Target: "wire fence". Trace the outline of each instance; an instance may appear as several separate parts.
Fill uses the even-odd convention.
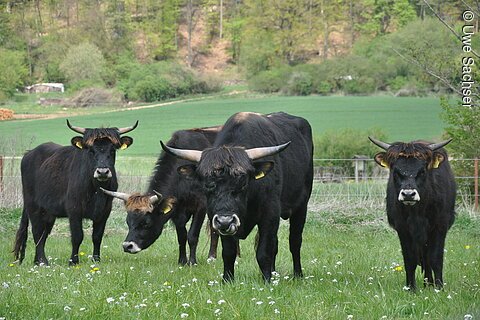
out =
[[[386,184],[388,177],[388,170],[379,167],[372,159],[314,159],[314,186],[309,204],[310,210],[318,212],[351,210],[356,211],[375,210],[384,211],[385,205]],[[116,167],[119,184],[119,190],[123,192],[142,192],[147,188],[156,160],[156,156],[146,156],[144,157],[121,157],[117,159]],[[0,163],[0,208],[21,208],[23,204],[20,168],[21,157],[3,157]],[[474,208],[476,197],[473,187],[475,179],[473,168],[471,173],[456,174],[457,185],[459,185],[457,203],[457,211],[467,212],[471,217],[480,217],[480,213]],[[463,167],[473,167],[473,159],[457,159],[450,160],[453,165],[461,163]],[[118,208],[119,202],[114,202]]]

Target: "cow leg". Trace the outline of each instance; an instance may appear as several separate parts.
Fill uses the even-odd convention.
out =
[[[204,209],[201,211],[197,211],[193,216],[191,225],[188,234],[188,242],[190,250],[188,265],[197,265],[196,253],[199,237],[199,236],[206,213]]]
[[[256,255],[257,260],[265,281],[270,282],[272,274],[272,270],[274,266],[275,254],[278,249],[278,239],[277,232],[278,234],[279,220],[274,218],[274,221],[268,221],[268,224],[265,226],[259,225],[258,233],[259,237]]]
[[[79,213],[72,213],[69,220],[70,224],[71,241],[72,247],[71,257],[69,261],[69,265],[72,266],[78,264],[79,260],[78,256],[79,248],[83,240],[84,235],[82,225],[82,219]],[[76,218],[72,218],[72,216],[75,217]]]
[[[46,240],[52,229],[55,221],[55,217],[49,215],[44,212],[39,208],[36,212],[31,215],[32,229],[33,238],[35,243],[35,252],[34,263],[37,265],[42,265],[40,264],[48,265],[49,263],[46,257],[45,252],[45,246]]]
[[[422,252],[422,265],[424,273],[424,287],[431,285],[433,285],[433,278],[429,255],[429,248],[430,250],[429,244],[423,247]]]
[[[94,262],[100,262],[100,252],[101,244],[103,237],[106,225],[106,219],[103,219],[105,220],[95,222],[95,220],[93,223],[92,240],[94,248],[93,249],[93,254],[92,258]]]
[[[412,291],[416,291],[415,272],[417,265],[417,260],[415,254],[415,249],[410,235],[407,230],[397,230],[398,235],[400,240],[402,251],[405,266],[406,276],[406,286]]]
[[[293,264],[294,272],[294,277],[303,277],[303,273],[301,265],[301,249],[303,238],[303,231],[305,223],[307,211],[306,205],[298,210],[292,215],[290,219],[289,242],[290,251],[292,255]]]
[[[176,216],[171,218],[176,227],[177,239],[179,247],[179,253],[178,264],[183,265],[187,264],[186,246],[187,240],[187,231],[186,227],[187,219],[185,211],[178,208]]]
[[[230,282],[234,280],[234,266],[237,253],[238,240],[231,236],[221,236],[222,246],[222,255],[224,266],[223,280],[226,282]]]
[[[433,234],[429,242],[431,245],[428,258],[432,269],[435,276],[435,286],[440,289],[443,288],[443,266],[444,252],[445,240],[447,231],[437,230],[437,233]]]

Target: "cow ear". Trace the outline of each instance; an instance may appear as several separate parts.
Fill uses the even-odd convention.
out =
[[[71,144],[79,149],[82,149],[83,147],[83,137],[79,136],[76,136],[71,139]]]
[[[430,165],[431,168],[437,169],[440,165],[445,159],[445,158],[442,154],[438,153],[434,153],[434,155],[432,161]]]
[[[385,158],[386,153],[384,152],[379,152],[374,156],[374,160],[381,166],[385,168],[389,168],[389,166]]]
[[[159,205],[160,207],[160,212],[161,212],[166,215],[166,214],[170,213],[171,210],[173,210],[177,200],[175,197],[168,197],[165,199],[163,199]]]
[[[274,167],[274,162],[272,161],[264,161],[262,162],[256,162],[252,165],[255,167],[255,179],[257,180],[261,179],[267,175]]]
[[[177,169],[178,174],[183,175],[181,176],[191,177],[193,176],[196,170],[196,165],[192,164],[186,164],[188,165],[179,166]]]
[[[127,148],[133,144],[133,138],[132,138],[128,136],[124,136],[120,138],[121,142],[120,150],[123,150]]]

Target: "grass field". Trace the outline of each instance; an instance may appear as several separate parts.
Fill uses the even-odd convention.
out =
[[[179,267],[176,263],[178,253],[174,228],[168,227],[158,241],[149,249],[136,255],[122,253],[121,244],[127,232],[123,211],[118,200],[108,223],[102,251],[102,263],[94,264],[87,258],[91,251],[91,222],[85,221],[85,238],[80,250],[84,253],[79,267],[69,268],[67,264],[70,248],[68,225],[65,219],[58,221],[45,249],[52,265],[48,267],[32,267],[34,246],[30,232],[26,259],[23,265],[12,264],[11,249],[21,209],[0,209],[0,232],[3,236],[0,245],[0,319],[261,319],[470,319],[480,318],[480,221],[477,215],[462,209],[447,238],[444,277],[446,284],[442,291],[422,287],[419,271],[416,277],[421,290],[413,294],[402,289],[405,281],[399,242],[395,233],[386,224],[384,210],[384,183],[342,184],[317,184],[314,189],[305,228],[302,257],[305,279],[292,280],[292,264],[288,246],[288,222],[280,226],[276,277],[270,285],[262,281],[253,250],[254,234],[241,243],[242,256],[238,261],[235,284],[222,284],[221,277],[223,267],[221,259],[208,263],[206,259],[208,247],[206,234],[202,233],[198,253],[199,265],[191,267]],[[95,114],[68,117],[74,124],[87,127],[103,125],[128,126],[138,119],[141,125],[130,134],[135,140],[134,146],[121,153],[124,161],[117,160],[118,172],[127,171],[132,178],[127,184],[143,189],[155,158],[160,149],[158,140],[167,140],[173,131],[182,128],[199,127],[223,123],[232,114],[239,111],[273,112],[284,111],[308,118],[316,134],[345,127],[362,128],[378,127],[387,132],[390,140],[437,139],[442,133],[439,100],[432,98],[354,97],[256,97],[212,98],[132,111],[107,112],[103,109],[95,110]],[[64,118],[2,122],[0,126],[0,153],[19,156],[26,149],[46,141],[68,144],[74,133],[66,127]],[[7,163],[6,172],[16,176],[15,167]],[[135,159],[126,161],[132,155]]]
[[[179,102],[159,107],[128,111],[104,112],[78,116],[68,116],[72,123],[83,127],[106,126],[128,126],[138,119],[140,123],[138,128],[130,134],[135,140],[134,145],[121,154],[125,156],[132,156],[157,154],[160,150],[159,140],[168,140],[172,132],[179,129],[223,124],[229,116],[240,111],[251,111],[265,113],[283,111],[304,117],[311,123],[314,133],[318,135],[328,130],[334,130],[346,127],[364,129],[375,127],[383,129],[387,133],[390,140],[438,139],[443,131],[443,124],[439,118],[440,108],[438,98],[398,98],[386,96],[360,97],[328,97],[312,96],[304,97],[262,96],[248,97],[243,96],[239,98],[215,97],[186,102]],[[25,149],[47,141],[52,141],[62,144],[69,144],[73,133],[66,126],[64,117],[45,120],[22,120],[1,122],[0,133],[3,144],[1,152],[11,154],[22,154]]]
[[[199,248],[199,265],[191,267],[177,266],[177,247],[174,229],[170,226],[152,247],[136,255],[122,253],[121,244],[126,233],[123,213],[115,211],[108,223],[103,245],[102,262],[95,265],[87,259],[92,247],[88,230],[80,250],[85,253],[78,267],[68,268],[67,263],[70,248],[66,220],[58,221],[53,234],[48,240],[46,250],[51,262],[51,267],[33,267],[33,244],[30,236],[27,248],[27,256],[23,265],[10,265],[12,258],[10,251],[20,210],[1,210],[3,240],[0,244],[0,318],[13,319],[200,319],[461,319],[471,314],[475,320],[480,316],[480,224],[461,213],[447,238],[445,261],[445,289],[441,291],[422,287],[419,272],[417,278],[420,290],[414,294],[403,290],[405,276],[398,266],[402,267],[402,259],[397,235],[382,222],[383,212],[374,210],[360,220],[352,213],[310,211],[305,230],[302,256],[305,279],[293,281],[291,257],[288,248],[288,224],[281,224],[279,238],[278,273],[271,284],[263,284],[253,251],[253,234],[241,244],[242,255],[236,268],[236,281],[232,284],[222,284],[222,259],[207,263],[207,235],[202,232]]]

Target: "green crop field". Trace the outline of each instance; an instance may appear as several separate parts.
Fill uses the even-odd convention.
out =
[[[81,249],[84,254],[78,267],[69,268],[67,264],[70,248],[66,219],[58,220],[53,233],[47,242],[46,252],[52,262],[50,267],[34,267],[32,262],[34,246],[30,236],[27,247],[27,255],[23,265],[12,264],[11,248],[20,210],[1,210],[3,240],[0,244],[0,318],[13,319],[283,319],[465,319],[471,314],[475,320],[480,316],[480,224],[462,212],[447,236],[444,277],[446,284],[443,291],[422,287],[420,272],[417,271],[418,292],[413,293],[403,290],[405,278],[399,242],[395,233],[385,225],[382,211],[372,210],[366,216],[362,210],[362,220],[353,213],[311,211],[306,223],[302,256],[305,278],[300,280],[292,280],[292,264],[288,246],[288,223],[282,223],[279,235],[279,253],[277,259],[277,272],[271,284],[264,284],[254,256],[254,234],[241,243],[242,256],[236,267],[236,282],[223,285],[221,278],[223,267],[221,259],[207,263],[207,234],[201,233],[197,266],[181,267],[177,265],[177,248],[174,227],[168,227],[152,247],[136,255],[123,253],[121,247],[126,231],[123,212],[115,211],[108,223],[103,243],[102,262],[94,265],[87,256],[91,254],[90,223],[86,223],[87,231]]]
[[[156,155],[160,149],[159,140],[168,140],[172,132],[179,129],[207,126],[222,124],[233,114],[240,111],[248,111],[264,113],[283,111],[304,117],[311,123],[314,133],[318,135],[328,130],[335,130],[341,128],[356,128],[360,129],[381,128],[387,133],[390,140],[439,139],[443,132],[443,124],[439,117],[441,110],[438,98],[398,98],[387,96],[359,97],[345,97],[335,96],[331,97],[311,96],[305,97],[261,96],[259,97],[225,98],[211,97],[196,101],[178,102],[158,107],[135,110],[120,110],[113,112],[102,110],[89,115],[73,116],[68,117],[73,124],[84,127],[107,126],[129,126],[139,119],[139,127],[130,134],[135,140],[134,145],[121,154],[125,156]],[[47,141],[52,141],[62,144],[69,144],[71,139],[75,134],[66,127],[65,118],[56,118],[45,120],[26,120],[8,121],[0,123],[0,135],[6,152],[22,154],[25,149]]]

